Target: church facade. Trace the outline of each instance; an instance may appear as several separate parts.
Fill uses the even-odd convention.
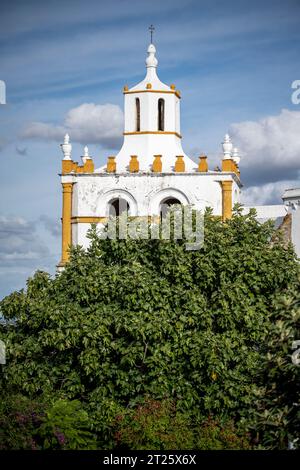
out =
[[[150,43],[146,60],[146,77],[132,88],[124,87],[124,139],[122,147],[117,155],[108,156],[106,165],[96,169],[86,146],[81,165],[72,160],[72,148],[69,136],[65,136],[64,142],[61,146],[63,154],[61,179],[63,192],[62,231],[62,258],[57,268],[63,268],[69,257],[68,249],[72,245],[88,246],[87,233],[92,223],[105,224],[110,215],[119,215],[124,209],[132,217],[148,217],[149,221],[161,216],[165,207],[180,203],[202,211],[207,207],[211,207],[214,215],[220,216],[225,220],[231,217],[233,204],[240,201],[241,187],[238,152],[233,147],[230,137],[226,134],[222,145],[223,154],[219,169],[209,169],[206,155],[200,155],[197,163],[183,152],[180,125],[180,108],[181,94],[174,84],[168,85],[160,81],[157,75],[157,62],[155,46]],[[285,214],[286,210],[284,205],[273,210],[275,218]],[[269,214],[267,209],[264,214]]]

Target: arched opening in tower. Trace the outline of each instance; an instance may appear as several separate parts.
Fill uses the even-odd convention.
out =
[[[160,217],[161,219],[165,217],[172,206],[177,205],[181,205],[181,203],[178,199],[170,197],[162,201],[160,205]]]
[[[136,131],[139,132],[140,132],[140,99],[138,98],[136,98]]]
[[[164,120],[165,108],[165,104],[164,99],[160,98],[158,101],[158,131],[164,131]]]
[[[116,198],[109,202],[109,216],[110,216],[118,217],[119,216],[125,212],[128,214],[130,208],[128,202],[124,199],[120,198]]]

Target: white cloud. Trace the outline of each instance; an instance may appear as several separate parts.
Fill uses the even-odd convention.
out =
[[[282,204],[282,200],[281,197],[285,189],[300,186],[300,182],[294,181],[280,181],[273,183],[269,183],[256,186],[252,186],[247,188],[242,191],[242,203],[248,206],[270,205],[275,204]]]
[[[25,220],[21,217],[12,217],[0,216],[0,264],[3,266],[7,265],[10,266],[12,262],[28,261],[42,258],[49,255],[49,251],[46,245],[38,237],[35,232],[36,228],[34,223],[31,223]]]
[[[65,128],[61,126],[55,126],[51,124],[48,124],[40,122],[33,122],[28,124],[22,133],[22,137],[27,138],[32,138],[40,140],[44,140],[48,141],[53,140],[58,141],[56,140],[61,140],[66,132]]]
[[[248,121],[232,124],[230,130],[235,144],[239,146],[244,157],[241,162],[242,167],[256,167],[258,171],[261,165],[266,166],[271,172],[275,169],[287,169],[292,168],[299,170],[300,154],[300,111],[290,111],[284,108],[279,115],[265,117],[256,122],[254,121]]]
[[[61,225],[60,221],[56,218],[49,217],[49,216],[44,214],[39,217],[39,221],[42,222],[42,223],[44,227],[52,236],[56,237],[60,237],[61,235]]]
[[[53,248],[53,244],[51,238],[47,237],[47,230],[55,237],[58,233],[58,228],[54,220],[49,217],[44,215],[33,221],[26,220],[22,217],[0,215],[0,298],[16,289],[20,289],[26,286],[26,279],[34,274],[37,269],[53,273],[55,269],[55,265],[59,259],[59,254],[51,252],[49,248]],[[41,231],[41,228],[47,229]]]
[[[123,112],[119,106],[112,104],[103,104],[85,103],[77,107],[70,109],[66,114],[63,125],[58,126],[41,122],[33,122],[27,125],[22,134],[23,138],[31,138],[49,141],[49,140],[62,141],[63,135],[68,132],[72,141],[79,142],[83,144],[92,143],[96,143],[101,144],[105,147],[110,148],[118,148],[121,143],[123,124]]]

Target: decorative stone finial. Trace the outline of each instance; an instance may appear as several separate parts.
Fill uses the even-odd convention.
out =
[[[180,155],[178,156],[176,156],[176,160],[174,170],[175,168],[175,172],[183,172],[185,171],[185,167],[184,156]]]
[[[108,156],[108,158],[106,170],[109,173],[115,173],[116,171],[116,165],[115,156]]]
[[[152,44],[150,44],[147,51],[148,52],[148,56],[146,60],[146,67],[148,68],[152,67],[156,68],[158,64],[158,61],[155,56],[156,50],[155,46]]]
[[[135,155],[131,155],[131,159],[129,165],[129,171],[132,173],[138,172],[139,170],[139,166],[138,157]]]
[[[231,159],[232,152],[233,146],[232,141],[231,143],[231,139],[229,135],[230,134],[225,134],[223,143],[222,144],[224,156],[224,159]]]
[[[64,143],[60,145],[64,156],[63,160],[71,160],[71,156],[72,146],[70,143],[70,139],[68,133],[66,133],[64,137]]]
[[[232,154],[232,158],[237,165],[238,165],[240,161],[240,157],[239,152],[237,147],[234,147],[233,150]]]
[[[198,169],[199,172],[208,172],[208,169],[207,156],[203,154],[199,156],[199,160]]]
[[[91,155],[90,157],[89,152],[88,146],[85,146],[84,149],[84,155],[81,157],[84,164],[86,163],[86,161],[91,159]]]

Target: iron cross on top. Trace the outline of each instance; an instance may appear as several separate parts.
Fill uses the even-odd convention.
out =
[[[153,33],[155,29],[153,25],[151,24],[148,29],[149,29],[151,38],[151,45],[152,43],[153,37]]]

